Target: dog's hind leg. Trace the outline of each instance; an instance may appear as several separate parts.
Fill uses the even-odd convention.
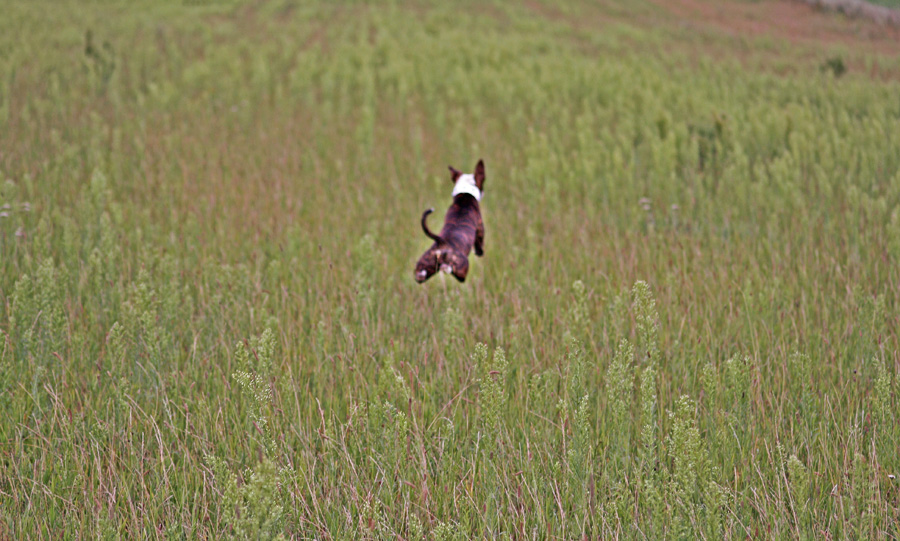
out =
[[[460,254],[453,254],[453,255],[449,262],[451,267],[451,274],[460,282],[464,282],[466,278],[469,266],[468,258],[464,255]]]

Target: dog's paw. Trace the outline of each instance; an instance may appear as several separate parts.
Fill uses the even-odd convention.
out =
[[[445,273],[452,273],[452,267],[448,264],[443,264],[440,266],[440,270]]]

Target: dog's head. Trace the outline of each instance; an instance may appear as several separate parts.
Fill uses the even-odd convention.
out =
[[[483,193],[485,177],[485,169],[483,160],[479,160],[476,166],[473,174],[464,174],[453,167],[449,166],[451,174],[451,180],[454,184],[453,196],[465,193],[472,195],[480,201]]]

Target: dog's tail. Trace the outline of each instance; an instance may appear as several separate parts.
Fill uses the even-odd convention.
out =
[[[437,242],[442,243],[443,239],[439,236],[431,232],[428,227],[426,222],[427,218],[435,209],[431,208],[426,210],[423,214],[421,219],[421,223],[424,233],[430,238]]]

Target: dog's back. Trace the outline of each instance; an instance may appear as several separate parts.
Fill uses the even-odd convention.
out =
[[[455,197],[445,216],[445,222],[440,234],[441,239],[453,249],[467,256],[475,243],[477,232],[481,223],[481,219],[479,202],[472,196],[467,194],[462,194]]]

